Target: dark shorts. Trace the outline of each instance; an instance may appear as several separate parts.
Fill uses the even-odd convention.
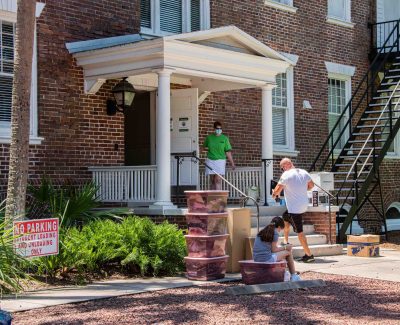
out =
[[[293,230],[297,233],[302,233],[303,231],[303,215],[305,214],[294,214],[288,213],[287,211],[282,215],[283,220],[291,224],[293,228]]]

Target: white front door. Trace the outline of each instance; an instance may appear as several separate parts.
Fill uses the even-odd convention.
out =
[[[189,88],[191,89],[171,90],[171,153],[190,153],[195,151],[198,157],[198,92],[198,88]],[[190,158],[185,158],[180,166],[179,179],[179,185],[190,186],[195,186],[198,184],[199,164],[192,162]],[[171,181],[172,185],[176,185],[177,181],[177,161],[172,154],[171,157]]]
[[[384,22],[394,21],[400,19],[400,0],[377,0],[377,23]],[[384,45],[385,42],[390,33],[395,26],[395,22],[391,23],[379,25],[378,24],[376,33],[377,41],[377,46],[378,48]],[[397,33],[394,33],[392,42],[386,43],[386,47],[391,46],[397,37]]]

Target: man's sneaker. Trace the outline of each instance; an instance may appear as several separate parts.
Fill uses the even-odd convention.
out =
[[[301,277],[296,273],[294,274],[292,274],[290,280],[292,282],[301,281]]]
[[[314,255],[308,256],[309,255],[304,255],[302,259],[303,262],[306,263],[311,263],[315,261]]]

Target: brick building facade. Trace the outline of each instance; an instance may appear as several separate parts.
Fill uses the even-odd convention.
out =
[[[117,80],[107,80],[95,94],[84,94],[84,72],[66,48],[66,43],[139,33],[141,29],[141,8],[139,0],[116,0],[112,1],[42,0],[45,5],[37,21],[37,114],[39,143],[30,145],[30,179],[37,179],[44,174],[56,179],[91,180],[90,166],[123,166],[125,162],[125,127],[123,114],[108,116],[106,112],[106,103]],[[351,0],[351,21],[345,25],[327,20],[328,10],[328,1],[306,0],[282,1],[265,0],[245,1],[209,1],[209,23],[211,28],[233,25],[276,51],[296,57],[296,64],[292,67],[293,88],[292,121],[294,129],[287,123],[286,142],[292,136],[294,143],[276,148],[274,157],[291,156],[299,167],[308,168],[320,149],[329,132],[328,119],[328,85],[329,73],[326,62],[353,68],[354,72],[350,79],[351,89],[355,89],[369,67],[370,35],[368,23],[374,22],[376,15],[375,1]],[[199,144],[210,131],[214,120],[222,121],[225,133],[230,137],[237,166],[254,166],[260,164],[262,139],[261,134],[261,89],[245,89],[211,93],[199,106],[198,116]],[[381,167],[385,204],[400,200],[399,193],[395,191],[400,185],[397,171],[400,167],[400,160],[388,158]],[[1,146],[1,181],[6,185],[8,158],[8,145],[6,140]],[[366,209],[368,218],[373,214],[372,209]],[[279,177],[279,171],[275,167],[274,178]],[[7,16],[3,15],[0,19],[5,21]]]

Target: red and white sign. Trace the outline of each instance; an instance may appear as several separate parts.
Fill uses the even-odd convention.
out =
[[[13,232],[15,237],[14,242],[14,250],[20,255],[26,257],[31,257],[53,255],[57,255],[59,252],[59,218],[52,218],[50,219],[41,219],[22,221],[15,221],[14,223]]]

